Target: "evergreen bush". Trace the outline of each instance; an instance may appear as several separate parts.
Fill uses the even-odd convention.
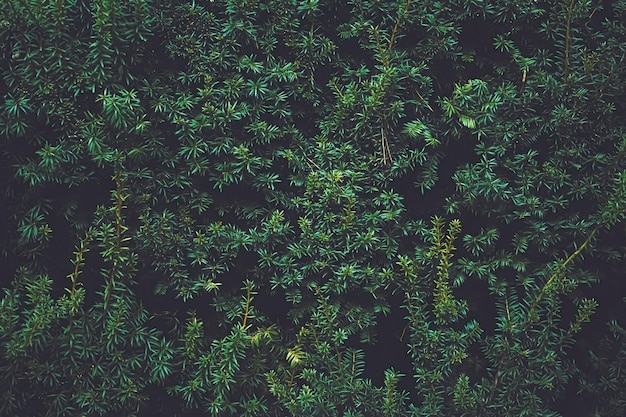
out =
[[[0,305],[0,416],[569,416],[618,416],[626,414],[624,293],[626,186],[626,1],[549,0],[545,1],[287,0],[6,0],[0,4],[0,129],[2,293]]]

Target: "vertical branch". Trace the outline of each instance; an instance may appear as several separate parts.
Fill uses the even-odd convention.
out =
[[[453,296],[449,281],[449,272],[451,261],[455,250],[454,241],[461,230],[461,222],[457,219],[452,220],[444,234],[443,227],[443,221],[439,218],[433,218],[433,225],[434,243],[430,250],[430,255],[438,259],[437,274],[433,291],[433,306],[435,315],[438,321],[442,322],[458,317],[459,311],[457,303]]]
[[[381,151],[383,159],[383,164],[385,165],[389,162],[393,162],[392,155],[390,151],[389,143],[384,129],[381,125]]]
[[[244,314],[242,323],[242,327],[245,329],[246,328],[249,315],[252,297],[252,283],[248,282],[246,284],[245,306]]]
[[[110,254],[110,259],[112,265],[108,275],[108,280],[105,292],[104,306],[107,307],[115,281],[115,277],[119,270],[123,259],[122,250],[123,234],[126,229],[123,223],[122,212],[124,206],[124,202],[126,198],[123,180],[123,167],[117,166],[115,172],[114,177],[115,189],[113,193],[115,201],[114,212],[115,225],[114,226],[113,247]]]
[[[370,35],[373,39],[376,45],[376,49],[382,65],[384,69],[381,81],[376,88],[374,95],[377,99],[382,98],[388,85],[389,70],[391,65],[391,52],[401,23],[408,11],[411,4],[412,0],[408,0],[402,9],[397,10],[399,11],[386,47],[382,46],[377,27],[369,26]],[[383,127],[381,125],[381,149],[384,166],[393,161],[390,150],[388,138]]]
[[[407,0],[407,2],[404,8],[404,10],[399,11],[398,16],[394,25],[387,49],[387,51],[391,51],[392,48],[395,42],[395,38],[401,21],[408,12],[409,8],[411,4],[412,0]]]
[[[325,319],[330,329],[334,327],[336,317],[330,310],[326,297],[320,291],[319,287],[315,287],[315,294],[317,297],[318,301],[321,305]],[[334,346],[338,369],[342,378],[344,376],[342,356],[339,348],[339,344],[336,340],[332,340]]]
[[[78,289],[83,285],[78,279],[81,272],[81,268],[83,268],[85,264],[85,255],[90,249],[88,245],[93,238],[93,229],[89,229],[84,238],[80,239],[78,246],[74,254],[75,258],[71,262],[74,266],[73,271],[68,276],[71,282],[71,287],[69,290],[70,312],[73,316],[77,312],[84,295]]]
[[[122,192],[122,181],[120,177],[119,170],[115,176],[115,183],[116,187],[115,194],[116,201],[115,210],[115,227],[116,241],[115,239],[116,250],[119,252],[121,245],[122,223],[122,214],[123,202],[124,198]]]
[[[565,39],[565,49],[564,53],[565,57],[564,68],[564,75],[567,76],[569,72],[569,65],[571,42],[571,24],[573,12],[573,8],[575,0],[570,0],[567,10],[566,30]]]

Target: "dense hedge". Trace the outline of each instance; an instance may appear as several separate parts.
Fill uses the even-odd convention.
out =
[[[0,3],[0,143],[2,254],[0,317],[0,416],[568,416],[621,416],[626,414],[626,342],[624,292],[626,187],[626,1],[225,0],[7,0]]]

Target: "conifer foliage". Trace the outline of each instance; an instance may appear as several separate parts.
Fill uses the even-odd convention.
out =
[[[574,404],[577,415],[618,416],[626,414],[624,291],[626,192],[626,1],[616,1],[219,0],[4,0],[0,5],[0,156],[1,186],[0,416],[561,416]]]

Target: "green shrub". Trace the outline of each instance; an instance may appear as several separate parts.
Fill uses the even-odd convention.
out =
[[[0,302],[0,415],[91,416],[176,415],[263,416],[491,416],[624,415],[623,318],[624,217],[626,201],[625,2],[412,1],[84,0],[7,0],[0,5],[2,96],[0,115],[2,191],[2,298]],[[585,403],[570,400],[578,390]]]

